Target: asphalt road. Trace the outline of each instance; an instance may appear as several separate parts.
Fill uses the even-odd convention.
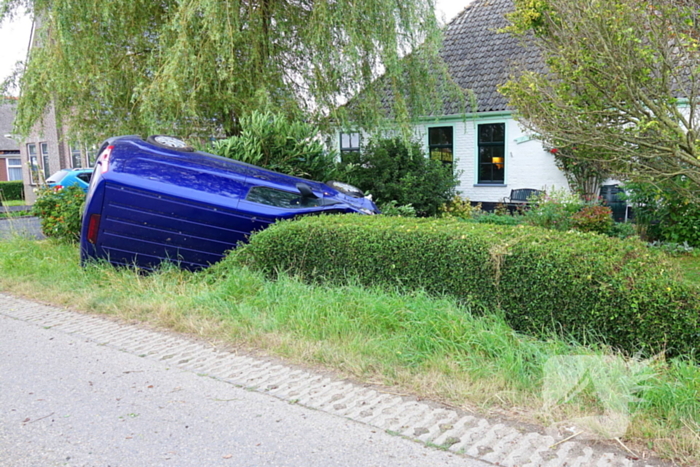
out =
[[[174,367],[166,361],[156,361],[120,351],[71,334],[0,314],[0,466],[274,466],[486,466],[491,464],[427,446],[345,418],[299,406],[271,396],[246,390],[226,382]]]
[[[20,235],[32,238],[42,239],[46,237],[41,233],[40,223],[40,219],[36,217],[31,217],[20,217],[0,219],[0,239],[6,239],[13,235]]]

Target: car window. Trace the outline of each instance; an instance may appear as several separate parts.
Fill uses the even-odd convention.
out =
[[[325,204],[322,198],[303,198],[300,193],[294,193],[267,187],[258,186],[250,189],[248,194],[246,200],[253,202],[284,208],[290,208],[295,209],[319,206]]]
[[[64,169],[61,170],[55,173],[48,178],[46,179],[46,183],[56,183],[64,177],[68,172],[68,170]]]
[[[90,183],[92,172],[84,172],[82,173],[76,174],[76,177],[85,182],[86,183]]]

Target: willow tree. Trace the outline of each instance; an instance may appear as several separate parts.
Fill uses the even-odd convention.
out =
[[[266,110],[342,123],[353,117],[359,126],[371,127],[387,117],[404,124],[416,116],[439,112],[442,94],[454,93],[456,88],[439,84],[449,80],[445,66],[439,58],[440,32],[434,14],[434,0],[111,0],[93,1],[57,0],[0,0],[0,20],[20,8],[28,8],[39,21],[37,46],[33,48],[20,83],[22,92],[18,113],[18,131],[27,133],[49,104],[54,104],[58,117],[83,139],[121,133],[227,134],[235,134],[238,118],[254,110]],[[351,109],[340,104],[362,90],[362,102]],[[386,95],[398,96],[387,106]],[[381,86],[372,85],[382,75]]]
[[[538,135],[551,147],[579,147],[578,154],[596,163],[601,163],[626,178],[658,184],[670,180],[691,180],[696,190],[700,185],[700,117],[698,106],[700,102],[700,29],[697,0],[515,0],[516,8],[507,31],[522,34],[537,45],[542,52],[547,72],[524,71],[514,76],[502,89],[518,112],[518,117],[523,125]]]

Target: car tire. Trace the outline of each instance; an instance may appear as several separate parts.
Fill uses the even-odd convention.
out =
[[[147,138],[147,142],[156,146],[182,152],[194,152],[194,148],[188,145],[180,139],[172,136],[164,135],[152,135]]]

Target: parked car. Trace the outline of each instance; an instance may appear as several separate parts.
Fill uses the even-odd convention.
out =
[[[64,187],[70,186],[75,184],[81,187],[86,193],[92,176],[93,170],[92,168],[74,168],[72,169],[63,169],[53,174],[45,180],[47,185],[55,190],[58,190]]]
[[[278,220],[308,215],[339,213],[375,214],[379,212],[375,204],[358,189],[346,184],[335,182],[322,183],[282,174],[237,161],[194,150],[179,139],[158,135],[144,140],[137,136],[124,136],[108,139],[101,147],[86,199],[81,235],[81,263],[94,259],[105,259],[113,264],[151,269],[164,261],[171,261],[186,269],[195,270],[207,267],[223,258],[227,251],[246,241],[252,232],[261,230]]]

